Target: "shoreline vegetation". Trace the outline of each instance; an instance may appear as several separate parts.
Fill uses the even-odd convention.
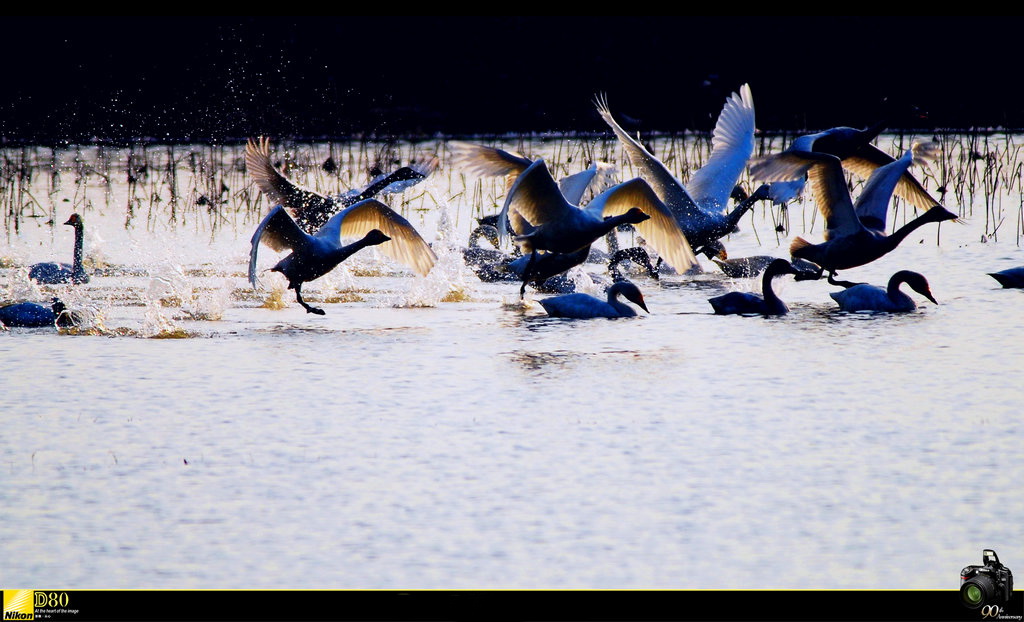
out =
[[[126,229],[141,219],[148,223],[162,219],[172,225],[185,215],[203,214],[212,230],[227,222],[258,220],[270,206],[252,184],[244,165],[244,139],[199,143],[148,142],[34,145],[0,144],[0,223],[6,237],[16,235],[25,219],[42,219],[54,228],[63,222],[57,214],[123,205]],[[458,138],[498,146],[532,156],[544,156],[552,169],[567,174],[581,170],[597,159],[617,166],[622,180],[636,175],[613,135],[577,132],[570,134],[517,134],[419,138],[356,138],[340,140],[271,137],[273,160],[298,183],[325,194],[338,194],[361,184],[373,169],[405,164],[426,153],[439,157],[441,170],[434,183],[407,196],[396,196],[394,208],[407,215],[410,211],[428,211],[442,204],[467,204],[475,217],[500,208],[505,193],[504,180],[472,177],[450,167],[446,142]],[[963,218],[985,218],[984,241],[997,241],[1008,233],[1018,246],[1024,238],[1024,133],[1009,131],[886,131],[877,142],[882,149],[897,156],[916,141],[934,141],[940,145],[941,157],[915,173],[943,204]],[[710,132],[648,133],[642,137],[676,175],[686,180],[711,154]],[[799,132],[760,132],[757,137],[754,157],[782,151]],[[896,228],[916,212],[898,200],[891,223]],[[789,206],[804,209],[803,221],[813,223],[816,210],[807,198]],[[774,207],[781,232],[788,230],[792,209]],[[755,186],[746,174],[739,181],[750,191]],[[853,189],[863,181],[850,179]]]

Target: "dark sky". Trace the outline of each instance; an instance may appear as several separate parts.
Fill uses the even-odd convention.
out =
[[[607,91],[612,109],[632,130],[709,130],[727,95],[745,81],[752,85],[760,129],[817,129],[839,125],[864,126],[911,103],[928,112],[927,120],[902,115],[891,123],[898,127],[1024,127],[1024,102],[1019,67],[1022,18],[1010,17],[714,17],[462,18],[458,17],[144,18],[9,18],[5,18],[6,82],[0,90],[0,140],[19,142],[81,141],[95,137],[120,142],[149,137],[164,140],[228,140],[261,133],[277,137],[535,132],[606,131],[591,105],[594,92]]]

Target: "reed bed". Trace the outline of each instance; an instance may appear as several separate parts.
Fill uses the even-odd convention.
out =
[[[245,172],[244,144],[166,145],[142,143],[121,147],[94,145],[0,147],[0,199],[3,233],[10,241],[30,219],[56,228],[71,211],[123,214],[124,227],[155,231],[188,228],[214,237],[222,229],[244,230],[254,227],[271,206],[251,183]],[[388,199],[391,206],[415,223],[434,222],[430,215],[444,209],[457,231],[470,229],[474,218],[499,211],[506,192],[505,179],[471,176],[450,166],[444,139],[424,141],[276,141],[271,148],[276,165],[297,183],[330,196],[366,184],[374,171],[389,171],[429,153],[439,156],[441,167],[429,181]],[[897,157],[916,140],[939,142],[942,156],[928,168],[915,167],[914,172],[930,192],[964,219],[984,219],[983,242],[1011,239],[1019,246],[1024,235],[1024,136],[1010,133],[939,132],[923,134],[894,133],[881,136],[879,146]],[[518,135],[474,139],[533,157],[544,157],[556,177],[580,171],[596,160],[614,164],[620,181],[637,175],[615,138],[604,135]],[[702,134],[648,136],[648,144],[676,176],[685,181],[711,154],[711,136]],[[791,233],[804,235],[822,227],[812,200],[806,198],[784,207],[759,207],[775,226],[775,232],[756,232],[762,243],[770,235],[777,244]],[[795,134],[760,134],[755,156],[784,150]],[[894,229],[915,216],[914,209],[896,199],[890,222]],[[864,180],[852,177],[848,180],[855,196]],[[740,182],[750,192],[757,184],[745,176]]]

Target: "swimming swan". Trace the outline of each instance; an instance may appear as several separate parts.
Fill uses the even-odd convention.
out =
[[[8,327],[68,327],[79,323],[79,318],[67,310],[63,302],[54,297],[49,308],[36,303],[26,302],[8,305],[0,307],[0,325]]]
[[[786,274],[800,274],[786,259],[774,259],[765,270],[762,277],[762,288],[763,296],[745,292],[731,292],[708,300],[715,313],[721,315],[736,314],[785,315],[790,309],[773,291],[771,282],[774,277]]]
[[[34,264],[29,271],[29,278],[42,284],[83,283],[88,283],[90,279],[83,266],[83,248],[84,226],[83,220],[79,214],[73,213],[64,224],[74,227],[75,233],[73,264],[60,264],[52,262]]]
[[[591,295],[579,293],[566,295],[538,300],[549,316],[580,319],[634,317],[638,313],[631,307],[617,299],[620,294],[649,313],[641,292],[634,284],[628,281],[621,281],[612,285],[607,292],[607,300],[603,301]]]
[[[1024,266],[987,274],[999,282],[1003,288],[1024,288]]]
[[[873,311],[900,312],[907,312],[916,309],[916,304],[912,298],[900,290],[900,285],[906,283],[915,291],[924,296],[934,304],[938,304],[931,293],[928,282],[924,276],[916,272],[904,270],[892,275],[886,288],[868,284],[858,284],[841,291],[830,292],[830,296],[836,301],[842,310],[851,312],[868,310]]]

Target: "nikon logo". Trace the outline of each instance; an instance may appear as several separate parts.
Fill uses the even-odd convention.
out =
[[[4,590],[3,595],[3,620],[34,620],[34,590]]]

